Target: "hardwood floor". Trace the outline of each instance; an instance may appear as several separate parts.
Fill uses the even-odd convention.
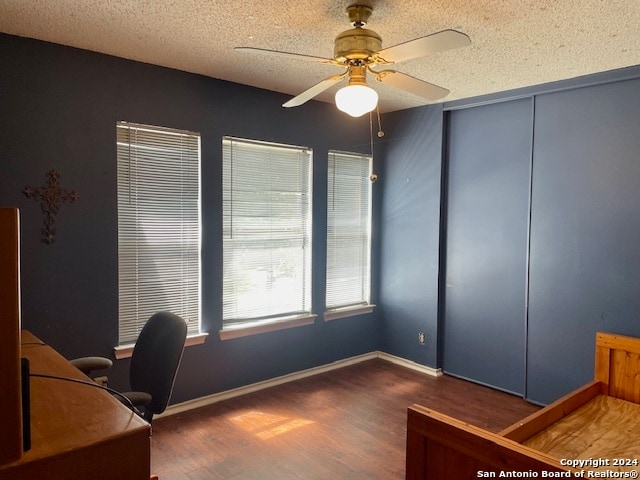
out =
[[[372,360],[221,402],[187,412],[154,420],[152,440],[152,473],[159,475],[160,480],[294,480],[362,479],[404,480],[405,464],[406,407],[416,402],[492,431],[498,431],[540,408],[513,396],[451,377],[431,377],[382,360]]]

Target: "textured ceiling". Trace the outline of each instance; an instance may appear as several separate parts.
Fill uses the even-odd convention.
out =
[[[334,36],[350,27],[345,11],[350,0],[267,0],[263,1],[203,0],[0,0],[0,31],[76,47],[285,93],[295,96],[326,77],[343,71],[335,66],[233,51],[233,46],[247,46],[286,51],[322,57],[332,57]],[[459,99],[640,64],[640,0],[376,0],[367,2],[375,8],[367,26],[382,36],[384,48],[442,30],[452,28],[467,34],[472,40],[471,46],[397,64],[392,68],[450,89],[451,93],[443,101]],[[379,92],[381,111],[392,111],[425,104],[425,100],[372,81],[371,85]],[[333,102],[334,88],[324,93],[318,100]]]

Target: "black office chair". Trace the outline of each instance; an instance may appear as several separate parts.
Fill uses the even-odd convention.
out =
[[[187,326],[185,321],[179,316],[169,312],[158,312],[151,316],[141,331],[132,353],[129,378],[132,391],[122,393],[133,405],[144,419],[151,423],[153,415],[161,413],[166,409],[171,395],[177,371],[181,360],[187,333]],[[70,361],[85,373],[89,375],[91,371],[109,367],[110,360],[99,357],[86,357]]]

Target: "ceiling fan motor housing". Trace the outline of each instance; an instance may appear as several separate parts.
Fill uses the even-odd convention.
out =
[[[351,23],[354,28],[345,31],[341,33],[335,38],[334,45],[334,59],[339,62],[344,63],[350,63],[350,61],[364,61],[371,60],[373,54],[382,49],[382,39],[376,32],[363,28],[366,24],[372,12],[372,8],[368,5],[362,4],[354,4],[347,7],[346,12]]]
[[[374,53],[382,49],[382,40],[380,36],[372,30],[357,27],[340,33],[335,39],[334,44],[334,59],[339,62],[343,63],[347,63],[352,60],[367,60],[371,59]]]

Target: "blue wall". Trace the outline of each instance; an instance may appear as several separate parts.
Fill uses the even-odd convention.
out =
[[[443,118],[441,104],[384,115],[383,120],[385,135],[381,144],[382,162],[379,184],[383,187],[380,211],[380,285],[379,302],[385,321],[382,330],[382,349],[391,354],[432,367],[438,366],[438,294],[441,178],[442,138]],[[418,332],[426,333],[425,346],[418,342]]]
[[[535,115],[511,112],[501,122],[529,122],[532,133],[530,210],[524,213],[530,236],[527,251],[504,251],[523,260],[527,277],[525,396],[545,404],[592,377],[594,331],[598,329],[640,336],[640,254],[637,246],[640,235],[640,135],[640,67],[476,99],[424,107],[382,115],[385,137],[376,140],[376,169],[381,178],[374,184],[374,313],[305,327],[221,342],[216,335],[221,326],[221,136],[228,135],[309,146],[314,150],[314,310],[320,314],[324,296],[326,153],[330,148],[368,152],[369,119],[351,120],[327,104],[312,102],[298,109],[282,109],[283,95],[159,67],[22,38],[0,34],[0,204],[20,207],[22,214],[23,325],[69,358],[87,354],[110,355],[117,340],[117,225],[115,163],[115,122],[121,120],[199,131],[202,136],[203,266],[203,327],[211,334],[205,344],[187,348],[172,400],[179,402],[379,349],[430,367],[441,367],[447,351],[445,299],[447,220],[449,149],[467,141],[465,128],[448,135],[447,110],[477,107],[477,122],[491,122],[491,115],[482,115],[484,104],[528,99],[535,104]],[[49,246],[40,242],[42,216],[38,204],[22,195],[26,185],[41,186],[49,169],[58,170],[63,187],[77,191],[80,197],[73,205],[63,205],[56,219],[57,241]],[[110,376],[115,388],[124,388],[128,361],[118,361]],[[473,336],[483,344],[516,341],[511,333],[477,339],[480,331]],[[495,288],[486,288],[484,301],[500,302]],[[426,345],[418,345],[418,332],[426,333]],[[468,265],[480,274],[485,265]],[[481,284],[475,294],[482,298]]]
[[[326,160],[328,149],[368,151],[369,119],[352,120],[330,105],[314,102],[296,109],[282,109],[287,96],[204,77],[85,51],[7,35],[0,36],[0,205],[20,207],[22,218],[22,289],[23,325],[69,358],[88,354],[110,356],[117,341],[117,231],[115,123],[122,120],[201,132],[202,151],[203,263],[203,329],[211,334],[204,345],[187,347],[172,401],[178,402],[376,350],[379,342],[379,321],[375,313],[326,323],[320,318],[311,326],[221,342],[217,333],[221,327],[221,257],[222,253],[221,198],[221,137],[226,135],[307,146],[314,151],[314,251],[313,264],[314,310],[320,314],[324,305]],[[43,186],[46,172],[54,168],[61,174],[60,186],[78,192],[78,202],[63,205],[56,219],[56,242],[50,245],[41,243],[40,231],[43,217],[38,204],[21,193],[27,185]],[[123,359],[109,374],[112,386],[125,389],[128,361]]]

